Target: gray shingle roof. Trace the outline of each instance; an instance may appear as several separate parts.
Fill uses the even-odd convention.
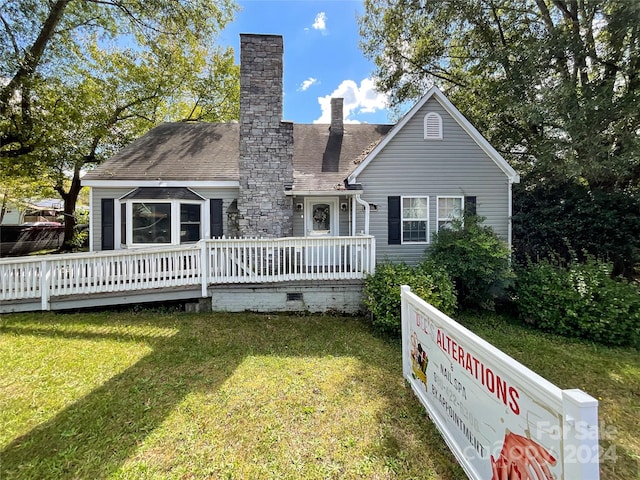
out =
[[[163,123],[136,140],[83,177],[83,180],[151,180],[233,181],[238,179],[239,129],[237,124],[194,123]]]
[[[351,124],[345,124],[343,136],[332,135],[328,125],[312,124],[294,125],[294,191],[327,191],[337,189],[344,189],[344,180],[368,152],[372,144],[377,144],[391,129],[393,125]]]
[[[83,180],[131,180],[133,184],[138,180],[189,181],[237,181],[239,177],[238,169],[239,157],[239,124],[187,123],[164,123],[154,128],[84,176]],[[331,134],[329,125],[311,124],[294,125],[294,191],[324,191],[344,188],[343,181],[371,149],[376,144],[388,133],[393,125],[345,124],[343,136]]]

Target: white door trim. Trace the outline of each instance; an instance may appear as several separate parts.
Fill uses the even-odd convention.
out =
[[[339,236],[339,197],[306,197],[304,207],[304,218],[305,236]],[[312,210],[314,204],[327,204],[330,208],[329,219],[330,223],[328,232],[326,233],[313,230],[313,217],[314,213]]]

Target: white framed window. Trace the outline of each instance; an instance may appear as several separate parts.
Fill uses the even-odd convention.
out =
[[[429,239],[429,198],[426,196],[422,197],[413,196],[409,197],[402,197],[401,212],[402,238],[402,243],[428,243]]]
[[[130,204],[130,214],[127,215],[127,220],[131,219],[131,225],[132,235],[131,242],[127,241],[127,243],[138,244],[171,244],[172,206],[171,202],[143,201],[132,201]]]
[[[453,221],[458,219],[462,220],[464,209],[464,196],[437,196],[437,220],[438,230],[451,227]]]
[[[434,112],[430,112],[425,115],[424,120],[424,139],[435,140],[442,140],[443,138],[442,118],[438,113]]]
[[[202,205],[198,203],[180,203],[180,243],[194,243],[198,241],[202,238]]]
[[[181,200],[135,200],[121,201],[120,218],[120,231],[121,245],[132,247],[155,245],[175,245],[187,243],[195,243],[203,237],[204,202],[192,202]]]
[[[209,213],[208,204],[205,199],[188,188],[182,187],[139,187],[119,199],[120,208],[115,210],[116,222],[120,240],[120,248],[162,245],[177,245],[185,243],[194,243],[203,238],[208,225],[204,223]]]

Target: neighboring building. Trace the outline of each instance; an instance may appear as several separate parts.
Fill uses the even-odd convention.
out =
[[[18,225],[26,223],[55,222],[60,222],[64,208],[64,204],[62,200],[56,199],[29,200],[21,201],[13,201],[5,199],[1,199],[0,206],[2,213],[0,224],[5,225]]]
[[[511,233],[511,187],[520,177],[435,86],[395,125],[343,124],[343,99],[332,99],[331,125],[297,124],[282,121],[283,37],[272,35],[241,35],[241,99],[239,123],[163,123],[84,176],[83,185],[91,187],[90,250],[103,250],[195,242],[202,238],[227,237],[353,236],[366,233],[376,236],[377,258],[417,262],[437,230],[467,209],[487,218],[485,222],[510,243]]]

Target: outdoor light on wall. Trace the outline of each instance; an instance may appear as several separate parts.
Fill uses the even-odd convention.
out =
[[[296,206],[296,210],[298,211],[302,211],[303,209],[303,204],[301,203],[297,203]]]
[[[340,207],[341,211],[346,211],[348,206],[349,205],[345,202],[344,202],[340,204]]]

